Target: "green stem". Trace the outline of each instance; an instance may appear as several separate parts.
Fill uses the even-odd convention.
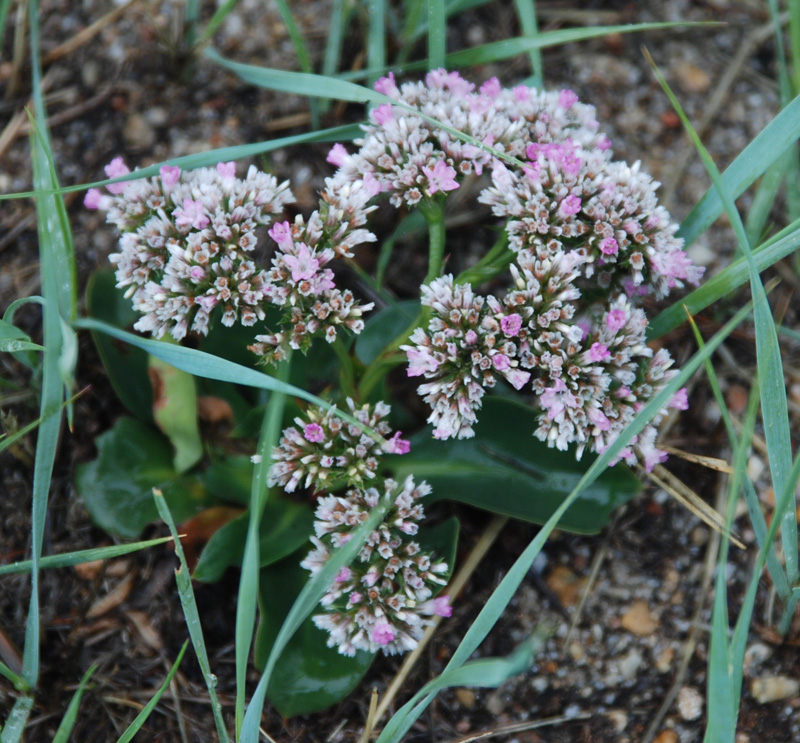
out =
[[[349,397],[357,399],[353,361],[351,355],[338,335],[332,346],[340,362],[340,368],[339,375],[342,391]]]
[[[420,202],[419,210],[425,218],[428,225],[429,239],[429,269],[423,283],[428,285],[441,274],[444,260],[445,233],[444,214],[441,202],[425,200]]]
[[[259,574],[259,529],[262,514],[268,498],[267,478],[271,460],[271,452],[279,440],[286,398],[285,393],[274,391],[270,395],[268,406],[265,412],[259,437],[251,486],[249,520],[239,588],[235,638],[236,642],[236,690],[235,715],[236,741],[240,738],[245,708],[245,691],[247,667],[255,624]],[[288,354],[286,360],[278,365],[274,377],[283,383],[288,381],[292,357]]]

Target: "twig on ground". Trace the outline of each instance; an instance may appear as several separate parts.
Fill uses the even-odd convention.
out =
[[[526,731],[543,727],[589,719],[594,715],[587,713],[583,713],[573,716],[562,716],[505,726],[466,737],[445,741],[445,743],[471,743],[474,741],[483,740],[501,735],[511,734]]]

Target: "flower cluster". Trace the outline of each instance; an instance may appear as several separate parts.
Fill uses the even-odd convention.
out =
[[[418,501],[431,491],[425,482],[416,485],[410,476],[402,486],[377,474],[379,459],[383,454],[406,454],[411,446],[398,432],[393,435],[386,419],[391,409],[383,403],[358,407],[348,398],[349,413],[360,425],[345,421],[333,409],[312,408],[291,427],[284,430],[279,446],[273,450],[269,485],[279,484],[289,493],[302,486],[329,493],[320,496],[316,512],[314,548],[301,564],[315,575],[337,549],[343,546],[374,509],[386,508],[383,519],[364,543],[354,563],[341,570],[320,603],[326,612],[313,617],[317,626],[330,632],[328,644],[348,656],[359,650],[374,651],[380,648],[389,654],[412,650],[434,613],[448,617],[451,611],[446,597],[432,598],[444,583],[449,567],[410,538],[416,535],[425,511]]]
[[[433,615],[450,616],[452,610],[447,597],[433,598],[433,594],[445,584],[449,567],[433,554],[422,550],[418,543],[408,538],[416,534],[425,512],[418,500],[431,491],[425,482],[416,485],[410,475],[401,486],[391,479],[384,480],[381,488],[351,488],[342,496],[329,495],[320,499],[316,513],[314,549],[301,564],[313,574],[318,572],[336,549],[349,540],[356,528],[366,520],[370,511],[384,504],[387,509],[382,521],[370,535],[353,563],[341,570],[321,602],[326,611],[313,617],[314,624],[330,633],[328,645],[339,649],[342,654],[352,656],[359,650],[374,652],[379,649],[389,655],[413,650]]]
[[[393,434],[386,419],[391,407],[379,401],[373,408],[366,404],[358,408],[349,397],[347,403],[350,414],[362,427],[346,422],[336,412],[336,407],[325,409],[315,406],[307,411],[304,418],[295,418],[296,425],[285,429],[278,447],[274,448],[272,455],[273,464],[269,474],[269,485],[279,485],[288,492],[294,492],[298,487],[313,488],[317,490],[334,490],[346,484],[362,486],[376,477],[379,459],[383,453],[404,454],[410,450],[409,442],[400,438],[401,432]]]
[[[360,305],[350,290],[337,288],[329,263],[335,258],[351,257],[353,247],[376,239],[363,225],[372,208],[367,204],[380,189],[369,175],[348,184],[327,183],[320,208],[305,221],[299,216],[294,223],[274,221],[294,199],[287,182],[279,185],[275,178],[251,167],[243,180],[235,177],[235,162],[186,172],[174,166],[162,166],[158,177],[108,185],[106,193],[90,188],[85,200],[86,207],[107,211],[107,220],[121,231],[120,251],[109,257],[117,267],[117,286],[127,287],[135,309],[145,315],[135,327],[161,337],[168,332],[180,341],[189,331],[207,334],[212,310],[222,307],[222,323],[230,327],[237,319],[248,327],[265,318],[268,306],[280,307],[282,315],[278,333],[257,336],[251,349],[267,363],[284,359],[289,349],[307,350],[315,334],[333,343],[341,326],[357,334],[363,327],[362,314],[373,305]],[[258,267],[250,257],[257,243],[256,228],[273,224],[268,233],[277,246],[269,271]],[[120,157],[105,168],[111,179],[131,173]]]
[[[609,139],[599,131],[593,108],[580,103],[573,92],[543,93],[523,86],[503,91],[494,78],[478,88],[454,73],[437,70],[420,82],[397,86],[392,74],[375,85],[395,102],[376,107],[354,154],[336,144],[328,159],[338,166],[334,184],[370,176],[396,207],[438,198],[459,187],[468,176],[490,173],[492,181],[478,196],[503,222],[514,257],[504,296],[480,295],[446,275],[421,288],[427,323],[413,332],[406,346],[409,376],[425,378],[418,390],[430,406],[435,438],[471,438],[485,391],[501,380],[535,395],[542,415],[535,436],[562,450],[575,444],[578,456],[586,449],[601,453],[676,373],[666,350],[655,353],[645,344],[646,316],[638,306],[644,293],[664,297],[672,288],[697,283],[703,273],[687,257],[668,213],[656,202],[656,183],[638,167],[612,161]],[[656,430],[665,408],[621,455],[629,463],[642,459],[648,470],[667,456],[655,446]],[[683,390],[666,407],[683,408],[686,396]],[[450,128],[469,135],[468,144],[450,134]]]
[[[222,323],[229,326],[238,320],[248,327],[263,319],[269,281],[267,273],[257,267],[250,256],[257,243],[255,232],[258,226],[268,224],[294,199],[286,183],[278,185],[276,179],[251,167],[243,180],[235,177],[235,163],[219,163],[215,169],[205,168],[187,172],[173,166],[163,166],[158,177],[133,180],[108,186],[108,194],[90,188],[85,199],[86,207],[107,210],[107,221],[115,225],[121,233],[120,250],[109,258],[116,265],[117,286],[126,287],[135,309],[144,314],[135,327],[161,337],[168,332],[180,341],[189,331],[205,334],[208,330],[210,314],[218,306],[222,308]],[[130,173],[122,158],[116,158],[106,168],[106,174],[113,178]]]

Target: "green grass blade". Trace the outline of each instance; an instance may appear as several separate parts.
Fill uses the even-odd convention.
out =
[[[386,0],[368,0],[368,7],[367,63],[367,68],[376,70],[385,68],[387,63],[386,52]],[[368,87],[372,86],[379,76],[373,74],[367,78]]]
[[[515,10],[524,36],[534,38],[538,36],[539,32],[535,4],[535,0],[514,0]],[[534,49],[529,53],[529,57],[531,66],[531,76],[526,83],[541,90],[544,86],[544,81],[542,57],[540,49]]]
[[[735,289],[744,284],[749,278],[749,265],[746,258],[739,258],[732,264],[698,288],[663,311],[651,321],[648,330],[648,338],[652,340],[665,334],[682,324],[686,319],[686,311],[694,315],[718,300],[728,295]],[[789,225],[757,248],[752,251],[757,270],[762,271],[800,248],[800,219]]]
[[[752,245],[757,245],[759,241],[781,185],[786,175],[790,162],[791,148],[783,157],[767,169],[759,185],[748,213],[745,226],[748,242]]]
[[[91,678],[98,666],[93,664],[83,676],[71,700],[53,739],[52,743],[67,743],[75,724],[80,704],[82,697]]]
[[[793,2],[789,2],[789,28],[790,44],[791,66],[790,75],[793,87],[795,91],[800,91],[800,4]]]
[[[185,0],[184,13],[184,31],[186,46],[190,48],[194,47],[197,39],[197,33],[199,13],[199,0]]]
[[[164,692],[168,687],[175,675],[178,669],[190,641],[186,639],[175,661],[163,683],[157,691],[118,740],[117,743],[129,743],[142,727],[153,710],[155,708]]]
[[[446,65],[448,69],[473,66],[502,61],[521,54],[528,54],[533,51],[574,42],[587,40],[613,34],[631,33],[663,30],[679,27],[683,28],[720,25],[715,23],[700,23],[670,22],[668,23],[650,23],[563,29],[541,33],[534,37],[516,37],[502,41],[494,42],[449,54],[446,58]],[[416,68],[420,65],[411,65],[407,68]]]
[[[311,60],[305,40],[296,23],[289,7],[287,0],[275,0],[278,10],[285,25],[294,49],[301,70],[306,73],[312,73],[313,71]],[[311,99],[309,102],[311,117],[311,125],[314,130],[319,129],[319,105],[317,99]]]
[[[734,229],[741,250],[747,261],[754,306],[754,318],[757,360],[760,380],[762,415],[771,474],[775,491],[782,493],[792,466],[791,438],[783,366],[776,328],[757,266],[741,218],[717,168],[666,81],[657,69],[653,66],[657,79],[681,120],[720,195],[721,201]],[[783,543],[787,577],[791,585],[798,580],[798,563],[797,522],[795,508],[775,516],[782,519],[781,535]]]
[[[428,69],[435,70],[445,66],[446,50],[446,20],[444,0],[427,0],[428,14],[428,25],[427,44],[428,58],[427,63]]]
[[[254,694],[250,701],[244,719],[239,743],[259,743],[259,728],[264,701],[272,672],[285,646],[303,622],[316,608],[320,599],[324,596],[339,570],[353,560],[368,537],[386,513],[387,504],[383,503],[371,511],[367,519],[353,534],[352,538],[343,546],[335,550],[320,571],[306,583],[288,614],[277,636]]]
[[[0,735],[0,743],[20,743],[23,737],[28,718],[32,709],[34,701],[33,697],[29,696],[24,696],[17,699],[7,718],[5,726]]]
[[[23,676],[30,687],[35,688],[39,675],[40,630],[38,584],[39,559],[41,555],[48,498],[61,422],[60,414],[50,414],[59,410],[63,400],[62,377],[59,361],[63,351],[62,317],[71,318],[75,315],[76,301],[74,274],[74,255],[62,196],[37,196],[36,204],[42,292],[44,297],[43,318],[43,342],[46,349],[42,359],[42,387],[40,405],[40,425],[34,464],[32,511],[32,543],[31,596],[23,655]],[[33,99],[36,110],[35,126],[30,134],[34,189],[38,192],[59,186],[51,166],[52,159],[46,122],[46,111],[41,90],[41,69],[39,55],[39,31],[38,2],[31,0],[29,7],[30,38],[33,79]]]
[[[333,77],[338,71],[340,66],[344,36],[347,31],[349,20],[349,12],[346,11],[345,0],[332,0],[331,7],[331,16],[323,59],[322,68],[322,74],[327,77]]]
[[[272,395],[263,419],[257,450],[257,457],[252,476],[248,528],[243,558],[237,605],[235,646],[236,668],[236,725],[237,739],[241,732],[245,711],[246,675],[256,618],[260,563],[260,523],[269,493],[267,483],[273,448],[278,445],[285,406],[285,394],[278,392]],[[285,384],[290,372],[290,356],[276,368],[276,377]]]
[[[750,312],[751,308],[749,304],[737,312],[703,348],[698,350],[664,389],[645,406],[622,433],[588,469],[575,488],[565,499],[510,569],[483,607],[453,655],[446,670],[463,665],[486,637],[501,615],[530,569],[545,543],[565,512],[585,489],[601,474],[632,438],[640,433],[649,421],[671,398]],[[412,710],[405,708],[396,713],[397,722],[390,721],[391,726],[397,725],[400,730],[407,731],[432,699],[430,695]],[[378,738],[378,743],[387,743],[399,739],[382,736]]]
[[[0,661],[0,674],[10,681],[18,691],[27,692],[29,688],[24,678],[23,678],[4,663]]]
[[[132,543],[77,551],[42,557],[39,562],[40,569],[47,569],[68,567],[104,559],[109,559],[145,549],[170,541],[170,536]],[[0,566],[0,576],[11,574],[16,574],[28,572],[32,569],[32,560],[24,560]]]
[[[313,142],[339,142],[348,141],[361,136],[363,132],[358,124],[349,124],[316,132],[312,132],[244,145],[237,145],[184,156],[152,165],[138,170],[127,176],[47,190],[0,194],[0,201],[46,195],[64,194],[87,190],[93,187],[102,187],[113,183],[129,181],[158,175],[160,168],[165,165],[174,165],[187,170],[212,166],[219,162],[235,160],[262,154],[286,147]]]
[[[193,646],[208,690],[212,712],[220,743],[229,743],[229,738],[222,715],[222,710],[216,692],[217,679],[211,672],[210,666],[189,570],[176,527],[168,506],[162,494],[154,490],[154,499],[161,518],[168,525],[175,547],[175,551],[180,563],[179,569],[174,570],[182,607]]]
[[[800,137],[800,96],[796,96],[747,146],[736,158],[721,176],[722,184],[732,199],[737,198],[765,172],[774,163],[784,156],[786,149]],[[724,211],[722,199],[718,190],[713,185],[684,220],[677,234],[689,245],[712,224]]]
[[[206,26],[199,41],[198,46],[202,46],[210,42],[212,37],[236,5],[238,0],[226,0],[223,4],[219,6]]]

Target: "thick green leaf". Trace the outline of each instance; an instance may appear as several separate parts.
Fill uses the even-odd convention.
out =
[[[511,400],[491,397],[484,401],[474,439],[439,441],[433,440],[428,429],[412,438],[411,452],[398,459],[398,475],[414,474],[416,481],[424,479],[434,488],[427,501],[446,499],[459,501],[487,510],[540,524],[545,523],[568,494],[573,490],[595,458],[588,456],[577,462],[573,451],[562,452],[548,447],[532,435],[537,426],[535,410]],[[610,512],[630,499],[642,486],[626,466],[610,468],[585,490],[563,517],[558,528],[579,533],[596,533],[608,521]]]
[[[356,686],[373,660],[373,654],[361,651],[351,658],[340,654],[336,649],[327,647],[328,634],[316,627],[309,616],[289,641],[273,671],[266,695],[282,716],[286,717],[318,711],[337,703]],[[303,556],[299,554],[261,570],[259,601],[261,617],[255,645],[255,662],[259,669],[263,667],[281,626],[301,589],[308,579],[308,573],[298,565]]]
[[[313,532],[313,514],[307,505],[293,502],[283,498],[272,497],[266,503],[260,525],[259,560],[261,568],[276,562],[294,552],[306,543]],[[220,579],[229,566],[241,566],[248,526],[249,513],[244,513],[215,532],[204,548],[193,575],[193,579],[208,582],[214,582]]]
[[[77,468],[76,487],[86,506],[92,519],[98,526],[115,535],[130,538],[136,538],[147,524],[158,518],[157,510],[152,498],[152,488],[157,488],[162,491],[176,519],[182,521],[212,503],[198,478],[178,475],[173,468],[171,448],[168,442],[160,433],[136,419],[123,417],[109,430],[96,439],[98,454],[96,459]]]
[[[107,374],[116,394],[129,411],[148,423],[153,423],[153,394],[147,371],[148,357],[147,353],[136,347],[118,342],[102,333],[92,330],[92,338],[100,356]],[[89,315],[121,329],[126,329],[138,320],[139,316],[132,308],[130,301],[124,298],[124,292],[116,288],[114,272],[110,270],[97,270],[90,277],[86,293],[86,299]]]
[[[147,365],[154,391],[153,414],[157,425],[167,437],[174,448],[173,462],[176,472],[183,473],[199,462],[203,455],[203,447],[200,435],[197,414],[197,395],[195,381],[192,375],[185,371],[180,370],[151,355]]]
[[[356,338],[355,349],[357,358],[364,364],[369,364],[376,359],[386,346],[408,327],[418,317],[420,310],[420,303],[416,300],[406,300],[387,307],[368,317],[363,332]]]
[[[0,319],[0,352],[17,352],[23,350],[44,350],[43,346],[31,342],[29,336],[23,331],[7,321]]]
[[[203,477],[206,488],[211,495],[222,501],[232,501],[243,506],[248,507],[250,500],[250,491],[253,472],[253,465],[248,457],[226,457],[226,458],[213,463],[205,470]]]

